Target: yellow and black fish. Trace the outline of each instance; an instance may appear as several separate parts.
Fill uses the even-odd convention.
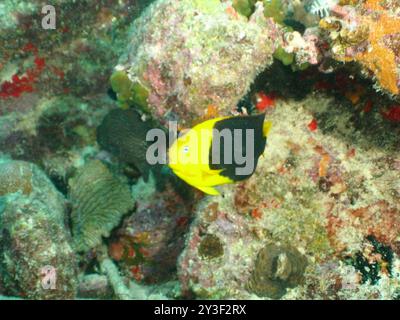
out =
[[[169,166],[175,174],[189,184],[210,195],[218,195],[219,193],[215,186],[243,180],[248,178],[254,173],[259,157],[263,154],[266,144],[267,136],[271,127],[271,122],[265,120],[265,114],[250,116],[242,116],[222,117],[205,121],[192,128],[174,142],[168,151]],[[249,136],[245,135],[249,132]]]

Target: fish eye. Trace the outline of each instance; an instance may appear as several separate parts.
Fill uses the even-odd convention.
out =
[[[184,145],[183,150],[184,153],[188,153],[189,151],[189,146],[185,146]]]

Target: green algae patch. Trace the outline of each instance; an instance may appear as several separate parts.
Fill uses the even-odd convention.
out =
[[[275,22],[284,25],[285,13],[282,3],[280,0],[265,0],[263,1],[264,7],[264,16],[267,18],[273,18]]]
[[[143,111],[147,111],[148,107],[148,105],[147,100],[149,95],[149,91],[142,85],[137,82],[132,84],[132,99],[135,104],[141,107]]]
[[[274,58],[280,61],[286,66],[291,65],[294,61],[294,54],[286,52],[282,47],[279,47],[274,53]]]
[[[147,101],[149,94],[148,89],[138,82],[132,82],[124,71],[117,71],[113,73],[110,79],[111,86],[117,96],[117,98],[121,108],[126,109],[131,106],[135,105],[139,107],[144,111],[148,110],[148,105]]]
[[[255,9],[255,5],[256,1],[252,0],[234,0],[232,4],[233,8],[240,14],[247,17],[248,18],[254,13]]]

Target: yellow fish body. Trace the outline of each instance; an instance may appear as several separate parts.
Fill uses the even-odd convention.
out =
[[[266,139],[272,123],[264,120],[265,114],[252,116],[221,117],[205,121],[195,126],[179,137],[174,142],[168,150],[168,165],[177,176],[189,184],[207,194],[214,195],[218,195],[219,193],[215,186],[231,183],[243,180],[251,176],[254,172],[259,157],[264,151],[266,143]],[[220,158],[224,156],[224,151],[233,149],[233,156],[235,152],[234,148],[238,147],[234,132],[239,129],[244,133],[248,129],[254,129],[254,160],[254,168],[250,173],[242,175],[237,174],[238,163],[234,162],[224,162],[225,157],[222,161],[215,163],[211,156],[215,147]],[[217,137],[215,132],[232,134],[232,140],[221,139],[221,134]],[[246,143],[250,143],[242,136],[239,147],[241,147],[242,153]],[[224,143],[215,146],[216,141]],[[224,149],[229,146],[233,147],[230,149]]]

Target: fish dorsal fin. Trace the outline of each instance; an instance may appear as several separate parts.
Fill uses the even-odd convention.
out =
[[[267,137],[269,133],[272,126],[272,122],[270,121],[265,121],[263,125],[263,133],[264,137]]]

